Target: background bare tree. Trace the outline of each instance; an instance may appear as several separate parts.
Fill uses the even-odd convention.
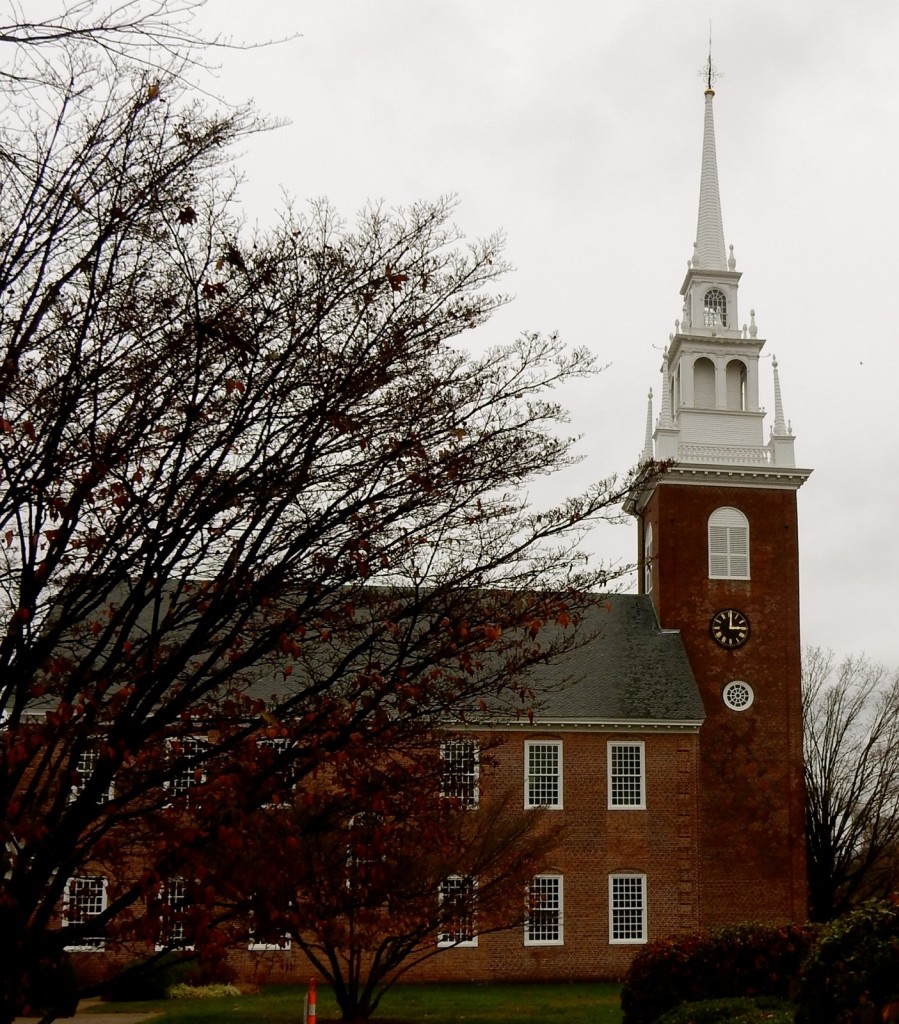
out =
[[[804,743],[806,763],[808,868],[812,919],[829,920],[867,897],[888,895],[899,887],[899,673],[892,673],[860,656],[850,656],[837,663],[832,652],[813,647],[806,651],[803,666]]]

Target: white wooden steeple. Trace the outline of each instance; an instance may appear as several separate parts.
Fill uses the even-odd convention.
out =
[[[738,325],[738,292],[741,275],[737,270],[732,246],[726,251],[719,189],[713,104],[714,96],[710,64],[705,103],[699,206],[696,239],[681,290],[683,309],[663,357],[661,413],[653,435],[655,461],[674,461],[680,466],[755,467],[794,467],[793,438],[783,418],[779,381],[775,377],[778,412],[769,443],[765,443],[763,421],[765,413],[759,404],[760,355],[765,343],[759,336],[752,310],[749,325]],[[645,462],[649,447],[647,443],[642,457]]]

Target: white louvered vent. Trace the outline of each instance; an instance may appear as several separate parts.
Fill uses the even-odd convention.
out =
[[[708,527],[709,551],[709,578],[749,579],[749,530],[748,519],[738,510],[729,506],[715,510],[710,517]]]

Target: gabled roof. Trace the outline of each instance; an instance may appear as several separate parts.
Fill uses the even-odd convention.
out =
[[[698,728],[706,715],[679,631],[662,631],[649,596],[618,594],[598,597],[579,626],[592,638],[548,664],[534,668],[531,675],[537,695],[533,727],[568,725],[626,727],[645,725],[650,728]]]

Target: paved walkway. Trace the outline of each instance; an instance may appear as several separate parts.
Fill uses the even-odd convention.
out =
[[[75,1016],[71,1018],[60,1018],[60,1020],[72,1020],[82,1022],[86,1024],[140,1024],[158,1015],[158,1011],[139,1013],[134,1012],[126,1013],[109,1013],[85,1012],[87,1008],[101,1003],[100,999],[88,999],[81,1002]],[[33,1017],[19,1017],[14,1024],[34,1024],[41,1018]]]

